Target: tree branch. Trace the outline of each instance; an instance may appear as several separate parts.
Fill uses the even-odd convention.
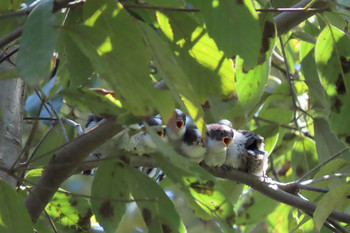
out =
[[[276,24],[278,35],[281,35],[288,32],[291,29],[315,14],[315,12],[305,11],[303,12],[297,11],[295,12],[284,12],[274,17],[275,22]],[[316,1],[314,5],[313,3],[313,8],[323,9],[327,9],[330,7],[330,3],[325,1]],[[302,0],[302,1],[293,6],[292,8],[303,8],[307,6],[312,0]]]
[[[70,142],[61,148],[57,154],[53,154],[51,160],[48,165],[44,170],[42,175],[33,187],[27,197],[25,198],[24,203],[28,210],[33,222],[36,222],[41,213],[61,184],[67,179],[68,179],[78,166],[81,161],[91,153],[92,153],[95,148],[99,146],[123,129],[121,126],[117,125],[115,117],[106,120],[94,129]]]
[[[317,1],[313,6],[312,11],[308,10],[303,11],[297,10],[293,10],[293,8],[299,9],[303,8],[309,4],[312,0],[304,0],[291,7],[289,11],[280,14],[274,17],[277,29],[278,35],[281,35],[287,32],[292,28],[296,26],[316,13],[320,11],[327,10],[330,6],[328,2],[321,1]],[[0,38],[0,48],[20,37],[24,26],[19,26],[18,28],[6,35]],[[60,9],[64,7],[69,6],[69,4],[73,0],[56,0],[54,6],[53,13]],[[187,9],[190,10],[192,9]]]
[[[301,198],[297,196],[282,190],[274,183],[264,182],[261,178],[233,169],[228,171],[224,169],[220,168],[215,168],[205,167],[210,173],[217,177],[228,179],[248,185],[254,189],[271,198],[275,200],[297,208],[302,210],[306,212],[314,213],[316,208],[316,204],[307,200]],[[337,210],[334,210],[329,217],[335,220],[346,223],[350,224],[350,215]]]
[[[205,165],[201,165],[214,176],[230,180],[248,185],[254,189],[271,198],[275,200],[286,204],[302,210],[308,213],[313,213],[316,208],[316,204],[300,197],[296,195],[301,185],[296,182],[284,183],[264,181],[263,178],[259,177],[234,169],[229,170],[221,168],[212,168]],[[148,157],[143,157],[135,156],[131,158],[131,162],[132,166],[141,167],[139,166],[152,167],[157,167],[156,163],[153,159]],[[340,211],[334,210],[328,218],[346,223],[350,223],[350,215]],[[99,161],[104,160],[114,159],[120,156],[110,156],[98,160],[94,159],[82,163],[79,168],[79,171],[85,170],[87,167],[92,168],[94,165],[97,166]]]

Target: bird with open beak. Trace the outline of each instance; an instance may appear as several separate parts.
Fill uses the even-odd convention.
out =
[[[221,166],[224,164],[226,157],[226,151],[232,140],[234,134],[232,128],[226,125],[215,123],[213,124],[207,124],[206,143],[205,142],[207,150],[206,153],[204,157],[204,162],[209,166]]]
[[[225,163],[225,167],[226,166],[240,170],[256,176],[261,176],[265,177],[268,164],[267,153],[264,149],[264,138],[257,134],[251,131],[245,130],[234,130],[234,136],[232,142],[229,146],[227,150],[227,154]]]
[[[144,126],[142,122],[141,121],[138,125],[141,130],[141,132],[134,134],[136,135],[131,136],[126,148],[127,151],[131,151],[142,154],[153,153],[157,151],[157,147],[155,143],[153,141],[150,135],[146,132],[146,128]],[[161,137],[162,140],[167,141],[167,139],[165,136],[164,132],[163,123],[161,119],[157,117],[151,117],[150,119],[145,122]]]
[[[176,144],[180,142],[182,140],[185,133],[186,116],[184,112],[183,112],[179,109],[175,109],[175,110],[172,116],[169,120],[167,124],[166,131],[166,135],[168,138],[169,139],[169,143],[173,145],[174,147],[174,149],[177,145]]]

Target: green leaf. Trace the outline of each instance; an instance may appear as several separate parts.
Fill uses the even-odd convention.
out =
[[[266,219],[266,216],[270,213],[272,213],[279,203],[276,201],[258,192],[252,190],[246,194],[243,199],[240,200],[237,204],[237,219],[236,221],[238,225],[247,224],[258,223],[262,220]]]
[[[312,139],[305,137],[299,137],[297,142],[295,144],[292,153],[292,159],[291,164],[293,172],[294,178],[299,178],[305,173],[318,164],[316,148],[315,143]]]
[[[350,112],[350,99],[349,95],[350,81],[350,38],[340,30],[332,26],[327,26],[320,34],[317,40],[315,51],[316,62],[318,71],[327,94],[331,102],[331,112],[329,118],[328,118],[332,129],[337,137],[348,144],[350,144],[350,137],[349,133],[350,129],[350,125],[347,117]]]
[[[186,109],[194,121],[201,132],[205,132],[206,128],[204,117],[204,113],[201,107],[201,102],[200,98],[196,93],[191,83],[185,73],[178,64],[173,58],[173,55],[169,48],[154,31],[148,26],[142,23],[139,23],[139,27],[140,27],[142,31],[144,36],[145,42],[150,49],[152,53],[154,61],[159,65],[159,72],[163,75],[164,79],[174,98],[175,98],[179,105],[183,107],[182,109]]]
[[[278,141],[279,137],[279,127],[275,127],[277,126],[273,124],[268,125],[262,126],[254,130],[254,132],[264,137],[265,151],[267,151],[270,156],[271,153],[274,149]]]
[[[313,215],[313,218],[316,231],[318,231],[319,232],[325,221],[331,212],[335,209],[341,207],[343,203],[346,199],[350,193],[350,185],[346,183],[345,183],[334,188],[324,195],[324,196],[318,203],[315,211]]]
[[[215,178],[201,167],[176,153],[173,149],[162,141],[156,133],[150,130],[149,126],[146,127],[153,140],[162,154],[154,154],[153,156],[159,166],[164,172],[184,193],[187,199],[190,199],[189,204],[192,208],[195,204],[195,210],[200,207],[217,221],[225,232],[233,232],[232,224],[234,223],[235,215],[232,204],[230,202],[225,192]]]
[[[316,66],[314,50],[315,45],[307,42],[301,41],[300,56],[302,73],[305,78],[305,82],[309,89],[309,95],[313,101],[311,106],[313,111],[315,111],[318,115],[326,117],[330,111],[330,105],[324,88],[322,84],[318,75]],[[309,27],[307,23],[305,30],[311,30],[310,25]]]
[[[19,10],[21,2],[23,1],[19,0],[13,0],[11,1],[1,1],[0,4],[0,13],[2,13],[10,11],[15,11]]]
[[[71,76],[70,81],[70,86],[79,86],[86,83],[88,81],[88,77],[93,73],[93,67],[89,59],[76,45],[66,33],[62,33],[63,37],[62,39],[64,42],[65,51],[67,58],[67,67]],[[69,9],[69,13],[65,22],[64,27],[69,27],[75,24],[83,22],[83,7],[73,8]]]
[[[170,118],[175,106],[169,92],[158,90],[153,87],[154,84],[149,76],[149,66],[152,58],[149,50],[145,44],[142,32],[136,22],[123,7],[114,0],[104,1],[95,1],[88,1],[84,6],[85,26],[77,25],[72,26],[66,30],[70,35],[76,44],[86,56],[90,58],[93,65],[102,78],[104,78],[115,91],[117,97],[129,111],[138,116],[149,116],[155,113],[159,113],[163,116],[165,121]],[[129,33],[119,33],[126,30]]]
[[[80,108],[92,112],[93,114],[100,115],[106,114],[111,115],[117,115],[124,112],[121,105],[120,101],[116,100],[111,94],[103,95],[91,90],[80,88],[69,88],[62,90],[59,94],[66,98],[70,103],[74,104]]]
[[[90,208],[90,204],[88,202],[85,198],[75,197],[66,193],[56,192],[51,200],[45,208],[45,209],[51,218],[56,224],[60,224],[61,230],[65,232],[70,231],[77,231],[86,230],[90,229],[90,218],[92,215]]]
[[[46,166],[52,157],[58,150],[60,147],[66,143],[62,130],[61,126],[58,124],[46,130],[49,130],[42,137],[39,142],[37,149],[33,152],[33,157],[30,161],[29,168],[34,167],[32,168],[37,168],[42,166]]]
[[[129,179],[129,188],[132,194],[135,199],[144,199],[148,198],[153,200],[138,201],[137,204],[143,216],[143,218],[148,228],[149,232],[186,232],[186,229],[178,214],[175,209],[174,205],[169,198],[155,181],[136,169],[134,168],[128,167],[127,171],[128,173],[127,175]]]
[[[260,53],[262,37],[259,26],[258,14],[256,13],[251,1],[246,0],[242,1],[220,0],[212,0],[210,1],[192,1],[194,5],[199,7],[204,18],[209,35],[214,39],[219,49],[224,51],[227,57],[238,55],[244,59],[245,67],[251,68],[258,64],[258,60]]]
[[[41,80],[49,78],[50,74],[50,64],[58,35],[57,30],[55,27],[55,16],[52,12],[53,4],[53,0],[43,0],[35,7],[27,18],[26,22],[25,22],[22,34],[20,48],[18,54],[16,63],[20,73],[25,82],[30,85],[36,85]]]
[[[288,232],[289,228],[288,228],[291,223],[291,219],[288,219],[290,210],[291,210],[291,207],[282,203],[280,203],[274,210],[274,211],[269,214],[266,219],[266,220],[268,227],[267,232]]]
[[[337,139],[334,134],[331,130],[328,121],[322,118],[315,118],[314,121],[315,138],[316,146],[317,151],[319,160],[321,162],[325,161],[333,155],[346,147],[345,144]],[[350,152],[348,151],[342,154],[340,158],[342,158],[348,161],[350,161]]]
[[[27,211],[22,201],[19,197],[15,190],[1,180],[0,181],[0,207],[1,205],[0,212],[0,232],[5,233],[19,233],[17,232],[26,233],[33,233],[33,225],[30,216]]]
[[[4,71],[0,72],[0,80],[2,80],[16,78],[20,77],[19,72],[18,74],[18,69],[16,68],[12,68],[14,69],[8,69]]]
[[[126,165],[121,161],[104,161],[100,163],[93,182],[91,190],[91,195],[95,198],[91,198],[91,203],[92,211],[96,217],[97,221],[101,224],[106,232],[109,233],[115,232],[126,210],[126,205],[129,198],[129,191],[127,171],[125,168]]]
[[[214,40],[209,37],[205,29],[198,24],[193,16],[189,14],[174,12],[167,12],[167,15],[157,12],[157,16],[158,22],[163,32],[168,38],[170,43],[175,51],[177,62],[181,66],[192,85],[200,97],[202,103],[208,100],[208,96],[213,95],[220,97],[220,99],[231,99],[234,94],[234,70],[232,60],[227,58],[222,51],[219,51]]]
[[[277,87],[276,87],[271,96],[269,96],[267,100],[265,102],[262,109],[259,112],[259,117],[266,119],[273,119],[274,122],[283,124],[288,123],[293,119],[293,115],[294,115],[293,111],[294,107],[293,108],[292,98],[290,94],[288,83],[282,83],[282,84]]]

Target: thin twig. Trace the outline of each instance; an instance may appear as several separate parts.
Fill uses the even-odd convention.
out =
[[[1,38],[0,39],[0,48],[1,48],[7,45],[8,44],[21,36],[23,29],[23,25],[22,25],[20,26],[19,26],[11,32],[5,35]]]
[[[40,100],[44,105],[43,105],[46,110],[50,116],[50,118],[53,118],[52,114],[46,104],[46,99],[44,95],[44,99],[36,88],[35,90],[34,90],[36,94]]]
[[[345,152],[349,150],[349,148],[345,148],[341,150],[340,151],[333,155],[328,159],[318,165],[310,170],[301,177],[295,182],[300,183],[310,175],[325,165],[339,156]]]
[[[350,173],[335,173],[337,174],[324,175],[324,176],[313,178],[315,179],[306,180],[302,182],[299,183],[302,185],[308,185],[319,182],[324,181],[335,178],[350,177]]]
[[[294,90],[292,81],[291,80],[291,73],[290,71],[288,62],[284,47],[284,44],[281,36],[279,36],[279,39],[281,48],[282,56],[283,56],[286,70],[286,78],[289,86],[290,92],[292,98],[292,102],[294,109],[294,121],[296,128],[300,129],[299,128],[298,124],[296,120],[296,111],[298,107],[297,106],[297,99],[296,94]]]
[[[59,120],[57,118],[45,117],[23,117],[23,120],[29,121],[34,120],[44,120],[51,121],[55,121]]]
[[[82,135],[84,133],[80,124],[75,122],[72,120],[65,118],[60,119],[62,120],[62,122],[67,124],[73,127],[74,127],[77,132],[78,136]]]
[[[35,147],[31,155],[25,163],[27,165],[31,162],[37,151],[40,147],[43,142],[51,132],[55,126],[51,125],[44,135],[43,135]]]
[[[46,102],[48,106],[50,106],[52,112],[53,112],[57,119],[61,127],[63,135],[65,139],[65,142],[68,143],[69,141],[69,139],[65,128],[61,119],[54,108],[52,104],[48,101]]]
[[[303,8],[273,8],[275,9],[269,8],[271,9],[254,9],[258,12],[317,12],[315,13],[320,12],[330,11],[330,9],[326,8],[325,9],[311,8],[307,9]]]
[[[275,124],[283,128],[294,130],[298,131],[298,129],[294,127],[286,125],[281,124],[277,122],[272,121],[264,118],[254,116],[253,119],[258,120],[256,121],[261,121],[272,124]]]
[[[33,9],[36,6],[34,5],[31,6],[26,8],[15,12],[6,13],[4,14],[0,14],[0,20],[3,19],[14,17],[24,16],[29,14]],[[38,0],[37,2],[39,2]]]
[[[139,9],[156,10],[173,11],[191,12],[198,12],[201,10],[194,8],[180,8],[172,7],[154,6],[145,5],[127,4],[123,4],[124,8],[128,9],[133,8]]]

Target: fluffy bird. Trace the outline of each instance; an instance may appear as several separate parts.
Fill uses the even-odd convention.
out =
[[[204,157],[204,162],[209,166],[221,166],[224,164],[226,157],[226,151],[232,140],[234,135],[232,128],[226,125],[222,124],[215,123],[213,124],[209,124],[207,125],[206,144],[207,151]]]
[[[186,130],[185,126],[186,122],[186,115],[179,109],[175,109],[173,116],[170,118],[167,124],[166,131],[166,136],[168,137],[169,141],[169,143],[174,144],[178,143],[182,140]],[[175,144],[174,148],[176,146]]]
[[[225,164],[226,166],[240,170],[256,176],[261,176],[265,177],[268,164],[267,153],[264,149],[264,138],[257,134],[251,131],[245,130],[234,130],[234,136],[232,142],[229,146],[227,150],[227,154]]]
[[[98,123],[104,119],[102,118],[92,114],[91,113],[88,117],[87,121],[85,125],[85,132],[92,128],[98,124],[100,124]]]
[[[129,141],[125,147],[127,151],[133,151],[141,154],[144,153],[153,153],[157,151],[157,147],[155,143],[153,141],[150,135],[147,133],[143,123],[138,124],[141,130],[142,131],[130,137]],[[161,140],[167,141],[167,140],[164,134],[163,124],[162,120],[158,117],[151,117],[150,119],[145,122],[163,139]]]
[[[202,161],[206,152],[206,148],[204,144],[202,136],[198,128],[194,125],[187,125],[185,129],[185,131],[184,135],[180,144],[175,148],[178,153],[183,156],[194,162],[198,163]]]

